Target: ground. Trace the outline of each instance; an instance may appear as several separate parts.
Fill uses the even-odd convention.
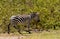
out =
[[[32,32],[32,34],[22,34],[24,35],[18,34],[0,34],[0,39],[60,39],[60,30],[51,30],[50,32],[46,31],[40,32]]]

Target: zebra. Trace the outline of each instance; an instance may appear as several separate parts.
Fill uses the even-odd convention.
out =
[[[10,32],[10,25],[14,25],[12,26],[17,29],[16,27],[18,23],[22,23],[23,25],[25,22],[28,29],[27,33],[28,32],[31,33],[29,27],[30,29],[30,23],[32,19],[36,21],[36,22],[40,22],[39,15],[39,13],[37,12],[31,12],[33,13],[26,15],[28,14],[17,15],[11,16],[10,19],[10,23],[8,25],[8,35]],[[17,31],[21,34],[20,30]]]

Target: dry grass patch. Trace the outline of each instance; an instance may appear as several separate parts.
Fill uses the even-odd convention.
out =
[[[49,32],[45,31],[44,31],[40,33],[41,32],[38,33],[34,32],[31,34],[22,34],[24,35],[18,34],[19,35],[15,34],[0,34],[0,39],[60,39],[60,30],[56,30],[52,31]]]

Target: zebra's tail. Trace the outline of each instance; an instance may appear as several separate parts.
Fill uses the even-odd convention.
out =
[[[11,23],[9,23],[8,26],[8,34],[10,34],[10,27]]]

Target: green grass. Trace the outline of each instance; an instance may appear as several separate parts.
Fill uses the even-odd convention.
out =
[[[7,26],[9,24],[10,21],[9,20],[10,20],[10,18],[12,15],[17,15],[20,14],[21,15],[21,14],[31,14],[31,12],[38,12],[39,14],[40,21],[37,26],[38,29],[40,29],[40,28],[44,28],[44,29],[51,29],[51,28],[54,29],[54,26],[56,26],[56,29],[60,29],[59,25],[60,26],[60,0],[0,0],[0,33],[7,32]],[[35,25],[33,25],[34,23],[31,23],[31,28],[36,28],[36,26]],[[15,32],[17,30],[13,29],[13,27],[11,27],[11,33],[12,31]],[[21,28],[23,28],[22,26]],[[36,23],[36,22],[35,22]],[[34,27],[33,27],[34,26]],[[25,28],[24,29],[25,29]]]

